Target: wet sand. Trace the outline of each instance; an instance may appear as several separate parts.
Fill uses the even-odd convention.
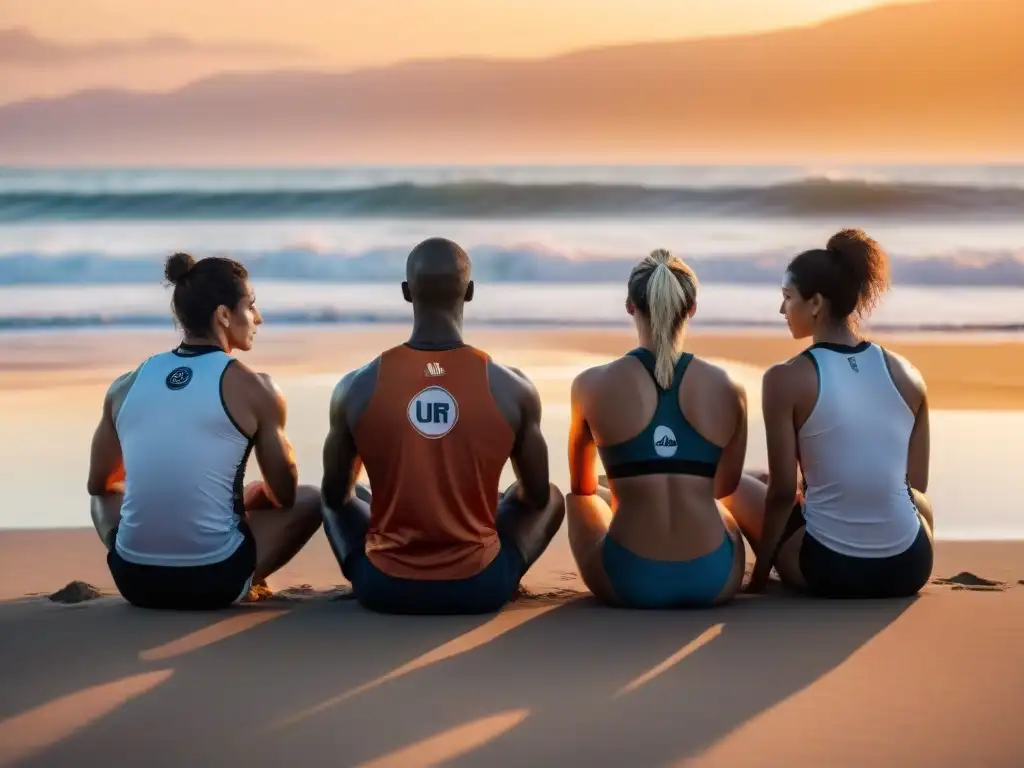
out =
[[[1024,409],[1024,337],[966,337],[955,334],[920,334],[912,336],[876,336],[874,340],[909,358],[927,379],[932,408],[979,410]],[[67,333],[25,333],[0,335],[0,389],[48,388],[106,382],[138,364],[145,356],[177,343],[174,331],[116,331],[75,331]],[[243,359],[276,375],[334,372],[342,373],[372,358],[387,346],[403,342],[409,333],[406,327],[373,326],[296,329],[262,328],[255,349]],[[630,330],[603,329],[541,330],[474,330],[470,325],[466,341],[520,360],[572,359],[577,356],[610,358],[635,347],[635,337]],[[779,333],[729,333],[693,331],[687,339],[687,349],[698,355],[726,359],[762,368],[799,353],[806,345]]]

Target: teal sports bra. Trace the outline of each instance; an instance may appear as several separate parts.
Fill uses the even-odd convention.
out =
[[[677,362],[671,386],[665,391],[655,382],[658,391],[658,402],[652,420],[635,438],[614,445],[597,447],[608,479],[655,474],[678,474],[714,477],[723,450],[701,436],[686,419],[678,403],[678,390],[693,355],[685,352]],[[626,353],[638,359],[654,379],[656,361],[654,354],[647,349],[639,348]]]

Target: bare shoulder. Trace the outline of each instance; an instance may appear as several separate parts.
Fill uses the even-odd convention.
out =
[[[123,398],[134,383],[141,366],[134,370],[126,372],[117,377],[109,386],[106,393],[106,398],[115,401]]]
[[[251,410],[255,415],[258,423],[284,423],[287,418],[287,402],[283,393],[269,374],[255,371],[239,359],[233,359],[226,369],[223,380],[224,396],[231,398],[226,401],[234,407],[240,406],[244,410]]]
[[[811,376],[816,377],[815,363],[802,353],[787,360],[775,364],[767,368],[762,379],[763,394],[765,398],[774,398],[791,396],[800,389],[801,382],[810,381]]]
[[[578,387],[582,390],[588,391],[600,387],[603,383],[622,375],[628,375],[635,363],[633,358],[623,356],[603,364],[589,367],[581,371],[574,379],[574,388]]]
[[[609,382],[630,375],[628,372],[630,364],[626,358],[618,358],[610,362],[586,368],[575,376],[571,385],[571,399],[575,402],[591,401],[593,397],[600,397],[599,393],[605,390]]]
[[[765,375],[774,370],[778,371],[772,375],[778,377],[788,376],[797,378],[803,376],[807,376],[810,372],[817,376],[817,363],[807,350],[798,354],[786,360],[769,367]]]
[[[380,358],[378,357],[364,365],[349,372],[342,376],[333,389],[330,402],[330,409],[332,417],[351,414],[355,410],[361,412],[365,407],[376,384],[379,372],[379,364]]]
[[[744,403],[746,399],[746,387],[724,367],[695,356],[690,363],[690,370],[697,372],[703,382],[718,391],[731,397],[735,398]]]
[[[493,387],[498,391],[512,394],[519,402],[528,404],[539,403],[539,393],[535,385],[523,371],[516,367],[502,364],[489,357],[488,370],[488,375]]]
[[[922,394],[927,390],[924,378],[920,371],[905,356],[880,346],[892,377],[900,384],[907,384]]]
[[[520,368],[500,363],[493,358],[488,357],[489,367],[488,375],[497,377],[515,386],[526,387],[534,387],[533,383],[525,373]]]
[[[284,400],[284,395],[269,373],[255,371],[243,362],[237,359],[233,359],[225,374],[225,380],[228,385],[234,387],[244,387],[247,394],[251,394],[261,399],[272,400]]]
[[[135,369],[124,373],[117,377],[108,387],[104,397],[104,410],[116,421],[120,408],[133,385],[142,366],[142,364]]]

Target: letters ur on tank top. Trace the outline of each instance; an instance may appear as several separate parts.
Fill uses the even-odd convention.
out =
[[[427,351],[403,345],[384,352],[379,359],[378,378],[372,398],[354,430],[356,446],[368,474],[372,490],[371,517],[366,543],[366,555],[377,568],[393,577],[429,580],[463,579],[476,575],[488,566],[500,549],[495,519],[501,473],[514,445],[515,434],[492,398],[488,376],[488,355],[472,347]]]

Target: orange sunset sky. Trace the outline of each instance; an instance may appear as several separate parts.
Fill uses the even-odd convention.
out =
[[[96,86],[168,91],[215,72],[290,68],[294,67],[341,70],[392,63],[401,60],[460,56],[537,57],[608,44],[741,33],[812,23],[828,17],[883,4],[880,0],[0,0],[0,33],[17,31],[51,44],[69,46],[116,42],[140,44],[156,34],[180,37],[200,45],[189,53],[162,54],[143,44],[114,56],[81,55],[64,61],[20,60],[5,53],[0,38],[0,104],[36,97],[53,97]],[[211,51],[204,47],[227,43],[259,44],[269,49],[258,53]]]
[[[4,0],[0,5],[0,28],[25,27],[39,36],[67,41],[136,38],[158,33],[181,35],[197,41],[255,41],[303,47],[322,60],[348,66],[387,62],[400,59],[471,54],[503,56],[533,56],[606,43],[744,32],[810,22],[833,15],[883,4],[878,0],[290,0]]]
[[[1024,70],[1024,3],[1013,0],[401,0],[0,0],[0,134],[8,160],[90,157],[106,161],[231,155],[244,163],[273,151],[296,161],[398,156],[475,158],[627,154],[636,156],[821,154],[830,156],[1019,157],[1024,105],[1018,98]],[[412,60],[461,58],[537,59],[584,49],[588,54],[535,63],[419,65],[344,77],[338,73]],[[100,89],[166,93],[152,103],[122,92],[116,110],[107,106],[108,93],[87,93],[47,111],[46,103],[15,104]],[[730,37],[726,39],[614,49],[614,45]]]

